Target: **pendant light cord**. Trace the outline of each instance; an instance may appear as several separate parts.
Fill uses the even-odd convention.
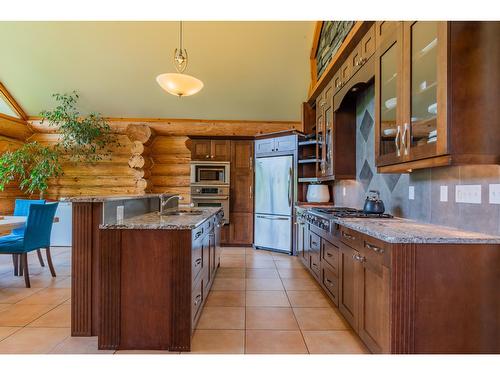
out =
[[[180,23],[180,46],[181,54],[183,49],[182,43],[183,41],[183,24],[181,20]]]

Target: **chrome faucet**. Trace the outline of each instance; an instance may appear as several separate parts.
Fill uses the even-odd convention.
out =
[[[169,202],[173,199],[177,199],[176,205],[174,207],[170,207],[169,210],[178,210],[179,202],[179,200],[183,200],[183,197],[179,195],[171,195],[164,194],[160,195],[160,213],[164,213],[166,211],[166,207]]]

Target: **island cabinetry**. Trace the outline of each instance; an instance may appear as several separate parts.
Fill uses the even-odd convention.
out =
[[[100,349],[130,349],[184,351],[189,351],[191,347],[191,339],[216,273],[220,257],[220,225],[222,218],[220,212],[209,217],[194,228],[138,228],[134,229],[123,227],[101,229],[100,308],[100,329],[98,345]]]

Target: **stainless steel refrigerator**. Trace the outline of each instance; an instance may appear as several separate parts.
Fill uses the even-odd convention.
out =
[[[273,156],[256,158],[255,173],[255,206],[254,247],[259,248],[277,250],[282,252],[291,253],[293,248],[292,243],[293,206],[294,202],[294,162],[293,155],[287,155],[283,156]]]

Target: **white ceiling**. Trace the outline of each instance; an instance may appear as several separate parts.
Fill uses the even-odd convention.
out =
[[[184,47],[188,49],[189,63],[186,73],[201,79],[206,87],[197,95],[180,99],[164,92],[154,80],[159,73],[174,72],[172,61],[173,51],[178,45],[178,22],[0,22],[0,79],[30,116],[38,116],[41,110],[53,108],[54,104],[51,94],[77,90],[81,95],[80,104],[83,111],[97,111],[109,117],[191,118],[198,119],[255,120],[279,120],[292,121],[300,119],[300,103],[306,99],[310,76],[309,67],[309,55],[315,22],[184,22]]]

